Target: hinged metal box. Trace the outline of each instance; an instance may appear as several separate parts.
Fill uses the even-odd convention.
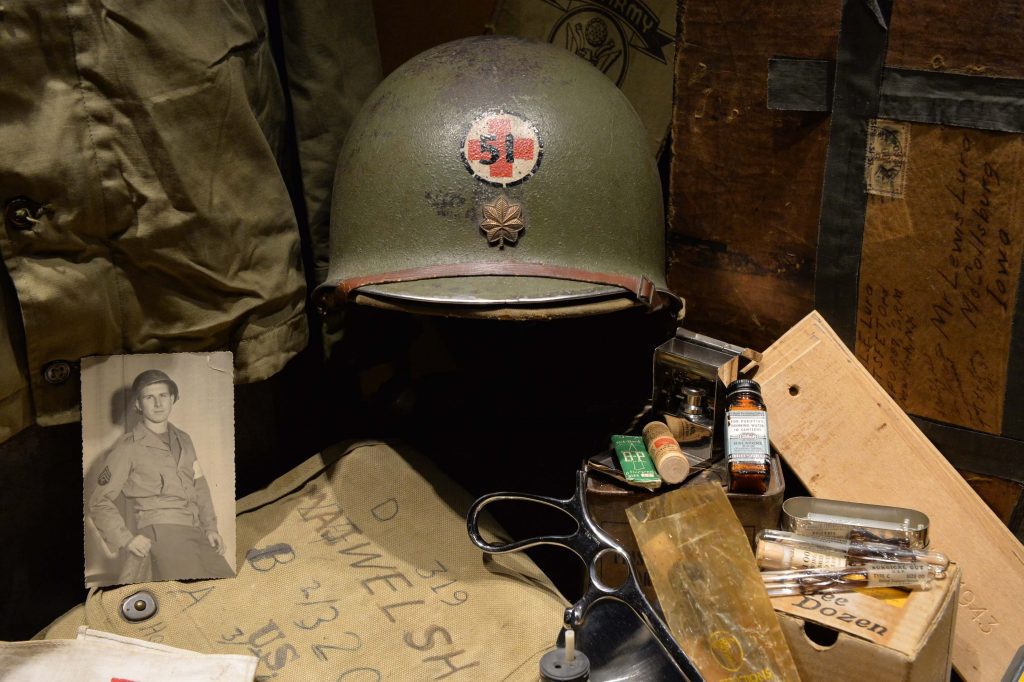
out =
[[[716,429],[714,425],[721,423],[726,386],[737,378],[741,369],[741,359],[757,362],[762,358],[760,353],[679,328],[673,338],[664,343],[655,350],[653,365],[653,411],[668,424],[692,464],[714,460],[722,450],[720,429]]]

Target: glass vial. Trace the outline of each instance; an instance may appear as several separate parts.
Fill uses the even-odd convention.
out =
[[[729,492],[763,494],[767,491],[770,477],[770,452],[766,406],[763,401],[759,384],[751,379],[737,379],[729,385],[726,392],[725,423],[725,449],[729,472]]]

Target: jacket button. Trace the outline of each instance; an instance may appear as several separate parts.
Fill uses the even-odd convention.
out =
[[[16,230],[23,231],[32,229],[38,221],[37,216],[41,213],[42,205],[27,198],[23,197],[17,197],[7,202],[4,208],[4,214],[6,223],[11,229]]]
[[[61,360],[47,363],[43,369],[43,377],[46,382],[52,385],[58,385],[67,381],[71,374],[71,366],[69,362]]]

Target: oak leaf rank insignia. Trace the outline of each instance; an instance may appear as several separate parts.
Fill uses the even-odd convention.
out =
[[[522,216],[522,210],[521,205],[509,202],[504,196],[499,196],[492,204],[483,204],[483,214],[484,218],[480,224],[481,230],[485,233],[489,244],[504,248],[505,243],[515,245],[525,225]]]

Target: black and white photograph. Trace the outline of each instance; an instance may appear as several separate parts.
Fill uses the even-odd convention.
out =
[[[228,352],[128,355],[85,358],[82,363],[82,397],[85,542],[85,583],[88,588],[148,581],[230,577],[235,574],[234,461],[232,354]]]

